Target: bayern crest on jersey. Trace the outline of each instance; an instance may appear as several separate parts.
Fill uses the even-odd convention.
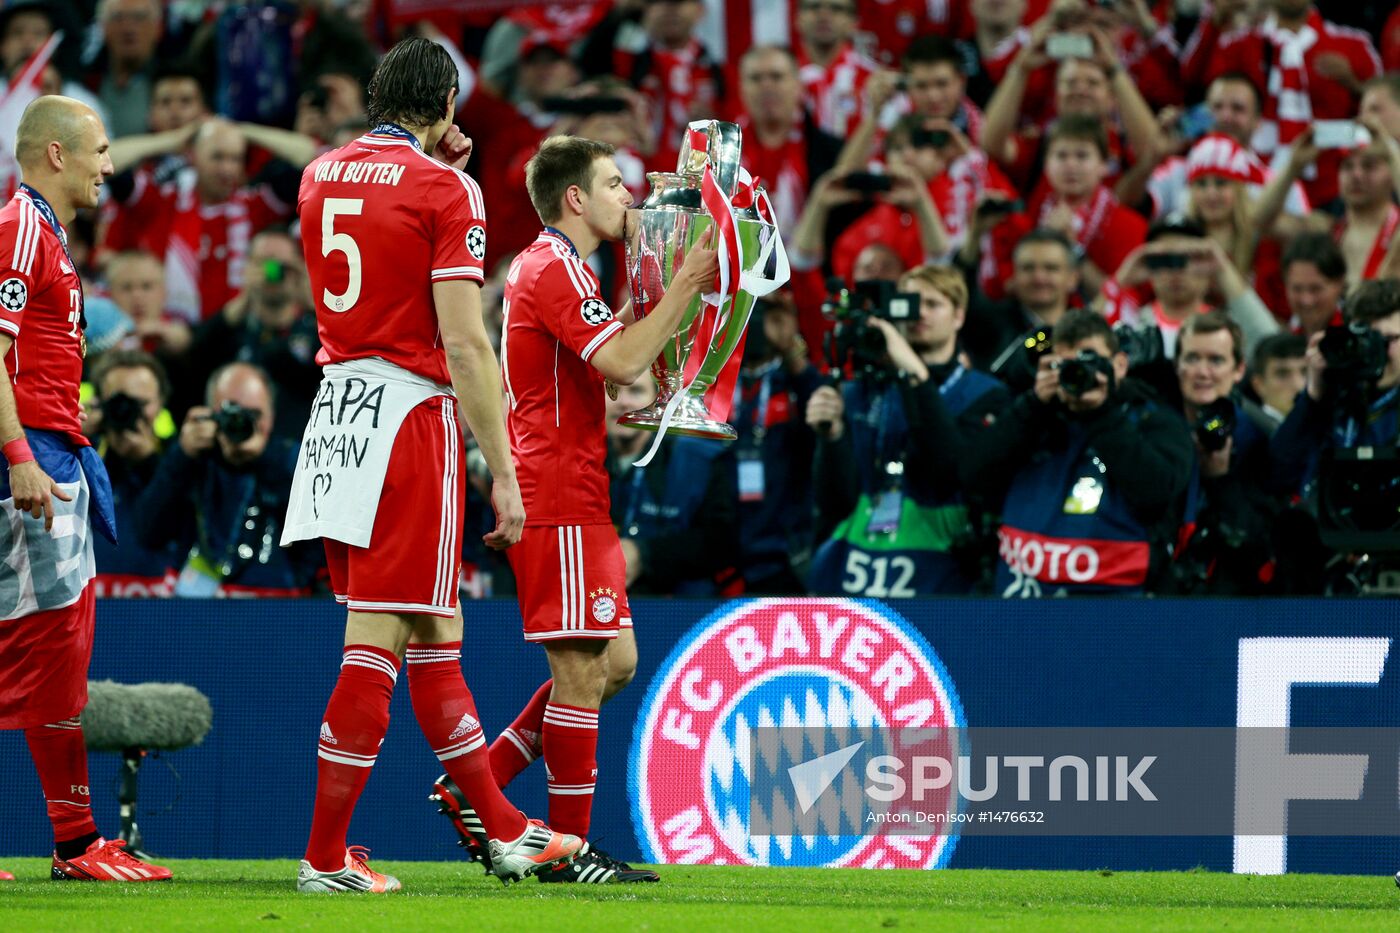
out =
[[[705,618],[683,637],[656,675],[642,705],[629,761],[629,797],[645,860],[660,863],[903,868],[942,868],[951,858],[959,834],[954,824],[930,835],[897,834],[855,825],[845,805],[861,799],[862,773],[854,766],[830,786],[847,788],[835,820],[813,833],[764,835],[750,821],[781,822],[778,811],[801,804],[802,788],[786,785],[789,765],[799,764],[804,753],[775,765],[778,783],[760,773],[766,733],[800,734],[809,745],[806,756],[830,751],[852,733],[889,735],[889,730],[962,730],[966,724],[960,701],[946,669],[926,639],[898,614],[876,601],[840,599],[762,599],[731,603]],[[950,797],[935,804],[955,810],[958,802]]]
[[[589,593],[591,613],[594,619],[601,624],[608,624],[615,618],[617,611],[616,592],[610,588],[604,587],[593,591]]]

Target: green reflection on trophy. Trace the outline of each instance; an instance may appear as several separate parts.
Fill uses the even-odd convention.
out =
[[[731,257],[731,274],[741,280],[735,296],[722,295],[718,308],[708,307],[698,295],[685,310],[677,331],[667,342],[651,370],[658,384],[658,397],[650,407],[623,415],[618,423],[650,432],[661,428],[668,406],[672,409],[665,430],[686,436],[731,440],[737,436],[734,427],[711,416],[704,398],[740,345],[757,297],[786,281],[786,267],[775,258],[781,253],[778,228],[760,216],[757,197],[738,199],[746,204],[733,210],[740,257]],[[714,220],[702,199],[702,182],[707,164],[726,205],[731,204],[742,186],[740,127],[732,123],[709,121],[703,128],[704,150],[690,144],[700,133],[687,133],[675,173],[649,172],[650,193],[639,208],[629,213],[625,245],[633,312],[638,319],[651,312],[670,286],[674,274]],[[687,368],[697,344],[707,335],[712,335],[687,384]]]

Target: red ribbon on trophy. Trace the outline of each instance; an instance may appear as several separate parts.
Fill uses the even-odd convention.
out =
[[[715,292],[703,295],[704,307],[693,324],[695,348],[686,361],[684,384],[688,387],[692,384],[710,347],[718,337],[722,339],[728,326],[740,326],[732,314],[733,304],[724,299],[735,299],[739,291],[742,254],[733,210],[752,204],[754,182],[742,169],[738,193],[731,199],[727,199],[715,180],[711,168],[707,163],[702,179],[701,192],[702,201],[714,222],[719,266]],[[736,349],[704,396],[705,406],[716,420],[727,421],[740,366],[744,339],[742,335]]]
[[[683,400],[688,396],[701,372],[714,373],[714,380],[697,400],[707,425],[728,420],[741,366],[750,302],[738,300],[741,290],[756,300],[789,281],[790,269],[767,195],[740,165],[727,166],[738,171],[732,194],[721,187],[710,164],[711,121],[699,121],[689,127],[677,174],[700,177],[701,203],[715,226],[714,247],[718,254],[718,268],[712,290],[702,295],[702,305],[686,334],[689,351],[679,369],[681,388],[667,400],[656,428],[656,438],[637,466],[649,464]],[[771,235],[757,235],[757,256],[745,257],[740,223],[753,224],[752,215],[742,219],[735,211],[755,211],[771,230]],[[716,372],[706,367],[713,351],[728,354]]]

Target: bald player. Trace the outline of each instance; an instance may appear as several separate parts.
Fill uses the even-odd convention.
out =
[[[8,378],[0,381],[0,513],[0,553],[12,555],[0,565],[0,729],[23,729],[44,794],[55,840],[51,877],[56,880],[139,882],[169,879],[170,870],[143,862],[124,850],[124,841],[102,839],[91,817],[86,751],[79,715],[87,703],[87,675],[94,632],[93,529],[116,543],[110,486],[103,464],[80,430],[79,388],[85,351],[82,285],[68,250],[66,228],[78,210],[96,207],[103,182],[112,172],[107,134],[99,117],[87,106],[70,98],[44,95],[26,107],[17,129],[16,158],[22,168],[21,188],[0,212],[0,346]]]

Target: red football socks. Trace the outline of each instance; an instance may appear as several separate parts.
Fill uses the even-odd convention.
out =
[[[391,651],[368,645],[347,645],[344,650],[340,675],[329,701],[320,730],[318,749],[318,775],[314,814],[305,859],[319,872],[337,871],[345,866],[346,836],[355,805],[367,781],[389,724],[390,704],[399,669],[398,659]]]
[[[465,682],[460,665],[461,641],[435,644],[411,644],[406,651],[411,699],[420,728],[450,777],[456,783],[480,818],[489,838],[510,841],[519,837],[526,827],[526,819],[504,796],[492,773],[491,759],[471,694]]]
[[[97,831],[91,815],[86,748],[78,716],[60,722],[24,729],[25,736],[45,796],[47,813],[53,827],[55,840],[58,844],[88,836],[95,836]]]
[[[542,721],[542,729],[549,798],[549,824],[556,831],[586,837],[589,827],[592,801],[597,775],[596,753],[598,729],[598,710],[548,702]]]
[[[499,788],[504,788],[542,754],[542,723],[553,685],[552,679],[546,681],[535,693],[516,719],[490,746],[491,767]]]

